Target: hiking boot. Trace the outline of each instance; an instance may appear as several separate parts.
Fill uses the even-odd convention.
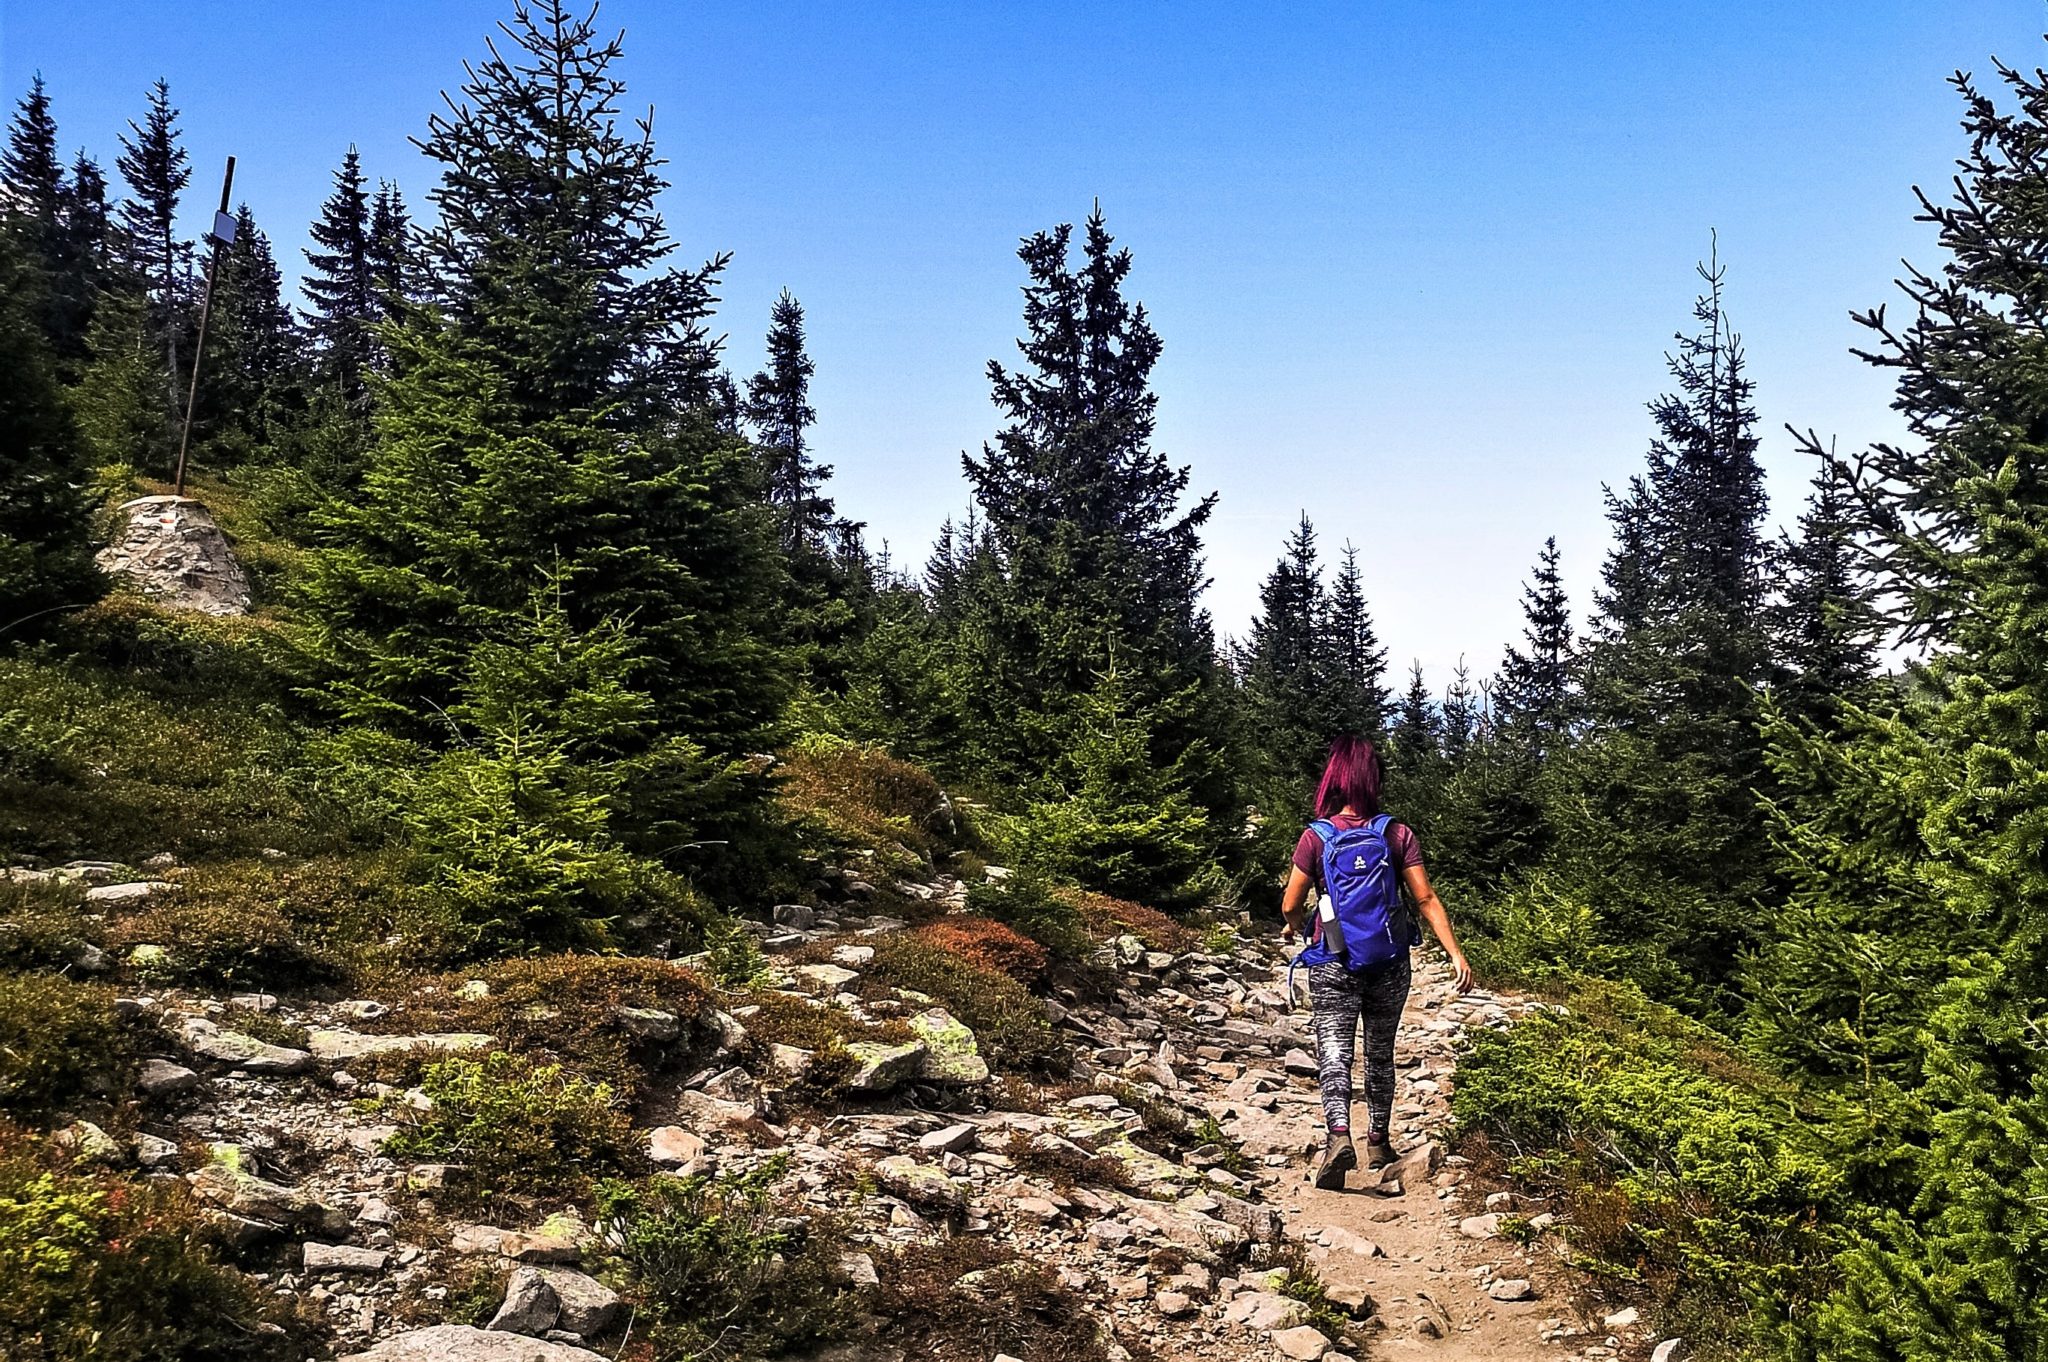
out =
[[[1325,1146],[1313,1162],[1310,1174],[1311,1181],[1316,1188],[1326,1190],[1342,1190],[1346,1173],[1357,1166],[1356,1154],[1348,1132],[1335,1131],[1328,1134]]]
[[[1365,1167],[1369,1170],[1377,1170],[1397,1162],[1397,1156],[1386,1137],[1370,1140],[1367,1147]]]

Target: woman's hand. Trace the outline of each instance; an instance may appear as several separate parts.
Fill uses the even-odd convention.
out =
[[[1462,994],[1471,990],[1473,986],[1473,973],[1470,965],[1462,952],[1454,949],[1450,954],[1450,962],[1454,972],[1454,980],[1457,991]]]

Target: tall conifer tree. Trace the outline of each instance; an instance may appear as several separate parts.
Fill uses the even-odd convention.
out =
[[[1866,359],[1893,372],[1912,442],[1880,445],[1840,467],[1897,622],[1930,654],[1898,712],[1846,705],[1834,735],[1779,721],[1772,730],[1774,760],[1794,792],[1774,841],[1787,851],[1796,894],[1773,922],[1775,941],[1754,968],[1760,1041],[1807,1072],[1836,1080],[1858,1113],[1840,1133],[1838,1158],[1876,1205],[1860,1217],[1853,1247],[1836,1261],[1840,1290],[1796,1323],[1802,1355],[1866,1362],[1937,1358],[1981,1362],[2040,1357],[2048,1331],[2048,1187],[2048,1051],[2039,1034],[2048,1001],[2048,609],[2048,420],[2039,365],[2048,331],[2035,302],[2048,288],[2039,242],[2048,236],[2048,83],[2001,65],[2008,105],[1959,75],[1968,144],[1952,200],[1919,199],[1947,257],[1939,270],[1907,272],[1908,323],[1896,325],[1882,307],[1858,317],[1874,336]]]
[[[1114,655],[1134,714],[1175,695],[1194,698],[1181,719],[1151,725],[1161,762],[1170,765],[1193,744],[1212,741],[1222,725],[1212,630],[1198,599],[1204,583],[1199,532],[1215,506],[1213,494],[1184,506],[1189,470],[1173,466],[1152,443],[1157,401],[1149,380],[1162,348],[1143,307],[1124,297],[1132,256],[1115,245],[1098,207],[1085,224],[1076,268],[1070,224],[1032,235],[1018,251],[1027,271],[1021,370],[991,360],[988,374],[1004,426],[982,452],[962,459],[983,519],[985,566],[976,600],[970,700],[994,745],[998,774],[1018,781],[1033,778],[1076,741],[1077,706]],[[1225,796],[1210,783],[1203,802],[1216,808]]]
[[[1564,735],[1569,721],[1573,656],[1572,621],[1555,538],[1546,539],[1531,580],[1523,585],[1524,648],[1509,647],[1501,669],[1497,699],[1503,732],[1538,762]]]
[[[170,105],[167,83],[159,78],[149,91],[147,112],[141,125],[131,121],[116,165],[129,189],[118,214],[128,268],[148,288],[151,305],[149,317],[164,354],[165,395],[164,418],[168,425],[180,403],[180,355],[190,291],[191,244],[179,237],[176,218],[179,201],[192,176],[188,156],[179,141],[178,111]]]
[[[307,325],[318,348],[317,374],[320,381],[335,387],[345,405],[359,405],[365,398],[374,345],[371,328],[381,314],[373,269],[370,201],[356,148],[352,144],[333,175],[333,189],[308,233],[319,248],[305,251],[309,271],[300,287],[312,306]]]
[[[516,636],[544,586],[574,632],[621,626],[660,731],[663,769],[629,782],[630,828],[673,847],[744,816],[763,787],[745,755],[760,748],[787,692],[782,663],[756,631],[777,580],[752,450],[721,433],[703,410],[715,358],[702,332],[712,269],[679,272],[663,266],[672,246],[653,200],[664,185],[648,127],[620,128],[619,39],[599,40],[593,21],[551,1],[518,8],[504,35],[420,144],[443,174],[432,194],[439,220],[423,239],[431,269],[426,298],[391,329],[395,369],[378,406],[378,437],[359,490],[323,513],[328,548],[313,560],[303,588],[308,644],[331,702],[346,716],[431,740],[479,649]]]

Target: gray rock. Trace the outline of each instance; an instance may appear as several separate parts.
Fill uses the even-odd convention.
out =
[[[927,1047],[921,1040],[892,1045],[879,1042],[858,1041],[847,1044],[846,1049],[858,1066],[843,1086],[849,1091],[867,1093],[888,1092],[918,1073],[927,1053]]]
[[[341,1029],[323,1029],[310,1032],[308,1044],[313,1057],[329,1063],[349,1063],[365,1058],[416,1051],[454,1053],[487,1048],[495,1043],[494,1037],[479,1033],[437,1033],[414,1035],[368,1035]]]
[[[1496,1301],[1509,1302],[1527,1301],[1534,1298],[1535,1294],[1532,1283],[1528,1279],[1498,1278],[1487,1287],[1487,1295]]]
[[[338,1362],[607,1362],[603,1355],[585,1348],[460,1325],[441,1325],[389,1337],[368,1350],[343,1356]]]
[[[162,1059],[152,1058],[142,1062],[137,1081],[137,1089],[146,1097],[163,1098],[184,1092],[198,1085],[201,1080],[200,1075],[192,1069]]]
[[[898,1155],[881,1159],[875,1166],[876,1179],[884,1189],[912,1205],[956,1212],[965,1206],[965,1190],[937,1168],[919,1163],[908,1156]]]
[[[1329,1338],[1311,1326],[1304,1325],[1275,1332],[1272,1342],[1284,1356],[1297,1362],[1319,1362],[1333,1347]]]
[[[335,1006],[335,1013],[353,1020],[364,1021],[375,1020],[387,1014],[390,1010],[388,1006],[378,1001],[366,999],[346,1000]]]
[[[556,1296],[559,1306],[554,1328],[585,1338],[602,1334],[615,1322],[623,1307],[622,1299],[617,1293],[583,1272],[561,1267],[543,1267],[536,1269]]]
[[[97,886],[86,891],[85,900],[88,904],[102,907],[127,903],[139,903],[161,894],[175,892],[176,885],[160,881],[135,881]]]
[[[180,1038],[187,1051],[204,1059],[228,1065],[253,1074],[296,1074],[304,1071],[312,1064],[312,1055],[306,1051],[267,1044],[238,1032],[224,1030],[208,1019],[187,1016],[180,1023]]]
[[[144,596],[165,607],[223,616],[247,615],[251,607],[250,585],[225,536],[202,503],[187,497],[160,495],[137,498],[121,506],[122,523],[107,546],[95,556],[100,567],[110,574],[127,577]]]
[[[1305,1050],[1297,1047],[1288,1050],[1283,1059],[1283,1067],[1286,1073],[1297,1076],[1314,1077],[1318,1075],[1318,1067],[1315,1059]]]
[[[930,1081],[954,1084],[973,1084],[985,1082],[990,1076],[989,1066],[979,1051],[977,1039],[971,1029],[940,1008],[931,1008],[910,1019],[909,1026],[926,1048],[926,1053],[918,1067],[918,1076]]]
[[[970,1149],[977,1143],[979,1129],[972,1123],[962,1122],[922,1135],[918,1141],[918,1147],[928,1153],[959,1153]]]
[[[1651,1362],[1677,1362],[1679,1349],[1682,1345],[1682,1340],[1678,1338],[1669,1338],[1658,1343],[1651,1353]]]
[[[809,930],[815,924],[817,915],[814,909],[806,905],[790,903],[775,905],[772,911],[773,920],[776,924],[797,931]]]
[[[135,1136],[134,1151],[137,1163],[142,1167],[151,1169],[162,1168],[175,1164],[179,1157],[179,1147],[174,1141],[142,1131]]]
[[[537,1267],[521,1267],[510,1276],[501,1305],[486,1327],[490,1330],[538,1337],[555,1327],[562,1305],[553,1287]]]
[[[312,1241],[302,1244],[302,1267],[308,1274],[339,1273],[379,1273],[388,1264],[389,1254],[383,1251],[344,1245],[333,1245]]]
[[[673,1013],[658,1009],[621,1005],[614,1011],[623,1031],[638,1038],[656,1041],[673,1041],[681,1035],[681,1020]]]
[[[1497,1237],[1502,1217],[1499,1213],[1488,1213],[1466,1217],[1459,1221],[1458,1228],[1460,1234],[1467,1238],[1478,1240],[1485,1240]]]
[[[348,1214],[300,1190],[263,1179],[249,1170],[248,1152],[233,1144],[214,1144],[211,1163],[189,1177],[194,1194],[200,1200],[229,1214],[280,1229],[339,1236],[348,1229]]]

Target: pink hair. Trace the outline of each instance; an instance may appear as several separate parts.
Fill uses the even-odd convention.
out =
[[[1360,815],[1371,817],[1380,813],[1384,764],[1373,743],[1362,737],[1345,734],[1332,744],[1328,761],[1316,793],[1315,810],[1317,818],[1328,818],[1348,807]]]

